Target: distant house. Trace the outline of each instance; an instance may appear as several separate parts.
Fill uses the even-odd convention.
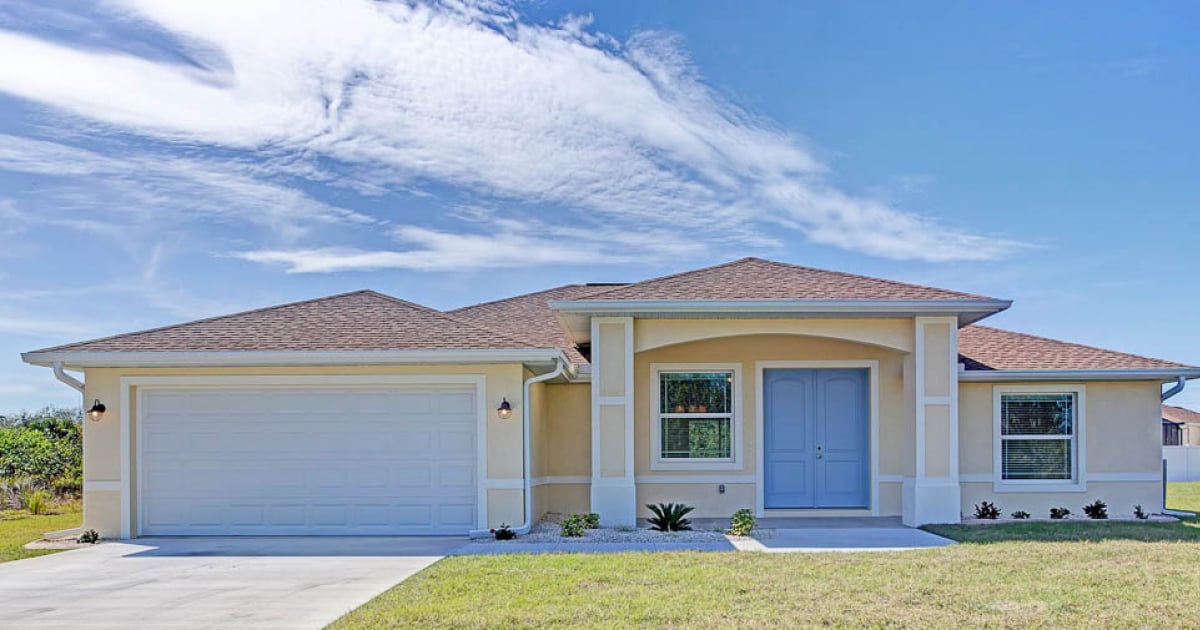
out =
[[[1176,446],[1181,445],[1200,446],[1200,412],[1176,406],[1163,405],[1162,414],[1162,434],[1164,446]]]

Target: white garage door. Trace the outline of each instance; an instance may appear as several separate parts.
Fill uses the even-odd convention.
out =
[[[455,386],[227,389],[145,389],[140,398],[140,519],[142,535],[344,535],[463,534],[476,526],[476,437],[478,416],[475,386]]]

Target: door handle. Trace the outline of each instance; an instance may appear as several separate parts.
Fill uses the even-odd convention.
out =
[[[816,450],[816,459],[823,459],[823,448],[821,445],[817,445]]]

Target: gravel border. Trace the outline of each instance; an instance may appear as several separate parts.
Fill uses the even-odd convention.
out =
[[[661,532],[645,528],[609,528],[605,527],[586,531],[583,537],[565,537],[560,534],[561,515],[548,515],[533,527],[529,533],[512,540],[500,541],[492,537],[477,539],[471,543],[496,544],[533,544],[548,543],[579,544],[602,543],[609,544],[654,543],[727,543],[727,538],[722,530],[696,530],[677,532]]]

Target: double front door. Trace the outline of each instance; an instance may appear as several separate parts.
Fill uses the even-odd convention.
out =
[[[869,412],[868,369],[798,369],[786,368],[763,370],[764,450],[764,507],[768,509],[803,508],[866,508],[869,504]]]

